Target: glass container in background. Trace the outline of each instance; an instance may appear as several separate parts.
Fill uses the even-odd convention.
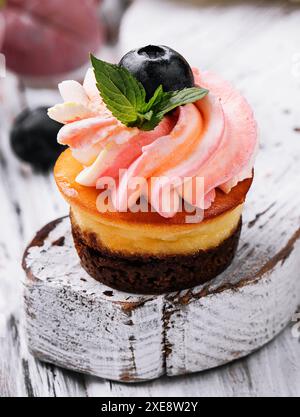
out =
[[[98,53],[103,43],[104,37],[104,30],[99,11],[101,0],[7,0],[3,12],[6,24],[5,35],[2,50],[6,58],[7,68],[17,74],[26,84],[45,87],[46,85],[55,84],[59,81],[68,77],[81,78],[88,61],[89,53]]]

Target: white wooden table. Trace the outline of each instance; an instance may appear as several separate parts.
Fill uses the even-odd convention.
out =
[[[0,396],[94,396],[103,397],[126,396],[263,396],[300,396],[300,340],[292,334],[293,323],[271,343],[250,357],[219,369],[195,375],[171,379],[166,378],[139,385],[127,385],[105,381],[65,371],[36,361],[28,352],[25,340],[21,298],[24,276],[20,266],[23,250],[36,231],[48,222],[67,213],[67,207],[57,192],[52,176],[46,177],[37,175],[17,161],[11,152],[8,141],[8,133],[12,120],[24,105],[51,104],[57,100],[57,93],[28,90],[23,92],[18,89],[16,79],[11,75],[0,81],[1,106],[0,113],[0,298]],[[235,2],[206,2],[201,11],[188,4],[174,6],[167,2],[159,0],[139,0],[129,11],[124,21],[121,36],[121,52],[133,47],[149,43],[165,43],[182,51],[193,64],[218,71],[244,91],[255,109],[260,127],[263,147],[268,136],[273,135],[283,159],[290,141],[299,141],[298,153],[294,162],[299,164],[300,148],[300,50],[299,42],[300,30],[300,8],[290,5],[284,1],[277,2],[251,1],[239,5]]]

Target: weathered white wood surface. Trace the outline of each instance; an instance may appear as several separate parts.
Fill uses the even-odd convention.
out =
[[[25,253],[23,264],[27,274],[25,294],[26,327],[30,351],[39,359],[68,369],[122,382],[138,382],[155,379],[163,375],[174,376],[197,372],[220,366],[245,356],[269,342],[290,322],[300,303],[300,280],[298,276],[299,266],[300,235],[299,231],[275,257],[270,253],[258,271],[248,265],[257,263],[238,257],[228,271],[210,283],[187,291],[158,296],[131,295],[111,289],[93,280],[81,267],[72,239],[70,222],[67,217],[51,223],[41,230]],[[256,249],[260,241],[259,233],[249,242],[248,233],[243,233],[243,244]],[[274,239],[280,237],[275,230]]]
[[[151,0],[146,6],[144,1],[138,1],[128,13],[123,25],[122,36],[122,50],[134,47],[138,44],[161,42],[175,46],[183,52],[194,65],[212,69],[234,82],[247,96],[255,109],[261,132],[262,147],[266,152],[261,153],[258,160],[255,184],[248,203],[245,221],[249,225],[245,230],[250,238],[259,232],[262,240],[261,248],[240,247],[240,256],[258,259],[257,265],[263,265],[270,251],[283,250],[299,228],[299,206],[300,104],[299,54],[300,16],[299,6],[283,1],[272,1],[223,2],[207,1],[200,13],[185,1],[184,6]],[[219,369],[191,376],[171,379],[165,378],[146,384],[129,386],[71,373],[36,361],[28,352],[25,342],[21,309],[22,273],[20,263],[23,250],[36,231],[49,221],[67,213],[67,209],[56,190],[52,179],[36,175],[16,161],[9,150],[7,133],[13,117],[19,111],[24,99],[17,91],[14,80],[10,77],[1,81],[0,182],[0,292],[2,296],[0,304],[1,319],[0,358],[0,395],[73,396],[177,396],[236,396],[243,395],[300,396],[300,343],[292,334],[293,323],[277,338],[263,349],[245,359]],[[47,98],[39,92],[28,91],[26,97],[31,104],[50,104],[58,98],[48,93]],[[273,239],[273,230],[280,230],[280,242]],[[268,187],[258,186],[268,177]],[[257,210],[257,201],[263,210]],[[261,251],[262,246],[266,248],[266,253]]]

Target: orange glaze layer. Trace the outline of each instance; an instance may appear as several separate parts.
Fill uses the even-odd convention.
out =
[[[61,193],[69,204],[74,205],[83,210],[95,215],[119,221],[146,224],[177,224],[175,225],[185,224],[186,216],[192,214],[185,212],[178,213],[172,218],[165,218],[156,213],[151,212],[151,208],[146,214],[141,212],[137,213],[125,212],[127,213],[114,212],[100,213],[97,209],[96,202],[99,192],[95,187],[88,187],[82,186],[76,182],[76,177],[82,170],[82,164],[73,158],[71,150],[67,149],[60,156],[56,164],[54,171],[55,180]],[[228,195],[218,189],[216,191],[216,198],[213,204],[205,213],[204,219],[209,220],[221,215],[228,211],[232,210],[242,204],[245,200],[252,183],[253,179],[248,179],[239,183]]]

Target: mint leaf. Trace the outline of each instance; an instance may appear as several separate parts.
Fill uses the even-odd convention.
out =
[[[166,114],[178,107],[197,101],[203,98],[208,94],[208,90],[195,87],[173,92],[164,92],[162,85],[159,86],[150,100],[146,103],[146,92],[142,84],[125,68],[102,61],[91,55],[91,60],[94,70],[97,83],[97,87],[103,100],[107,107],[111,112],[120,122],[129,127],[137,127],[144,131],[152,130],[159,124]]]
[[[132,76],[126,69],[100,60],[93,56],[90,57],[93,65],[98,88],[103,99],[107,107],[118,120],[126,125],[135,123],[138,119],[138,112],[144,113],[146,94],[145,90],[141,83]]]
[[[164,96],[163,88],[161,84],[154,93],[153,97],[152,97],[146,105],[144,110],[147,112],[148,111],[154,107],[155,105],[159,104]]]
[[[143,130],[153,130],[162,120],[165,115],[176,108],[180,106],[194,102],[200,100],[206,96],[210,92],[207,90],[202,88],[193,88],[187,88],[179,91],[164,93],[160,101],[153,105],[153,117],[149,120],[143,124]]]
[[[153,114],[152,118],[151,119],[147,121],[147,120],[143,122],[141,129],[145,131],[150,131],[154,129],[155,129],[155,127],[159,125],[159,124],[163,119],[163,117],[159,117],[157,114]]]

